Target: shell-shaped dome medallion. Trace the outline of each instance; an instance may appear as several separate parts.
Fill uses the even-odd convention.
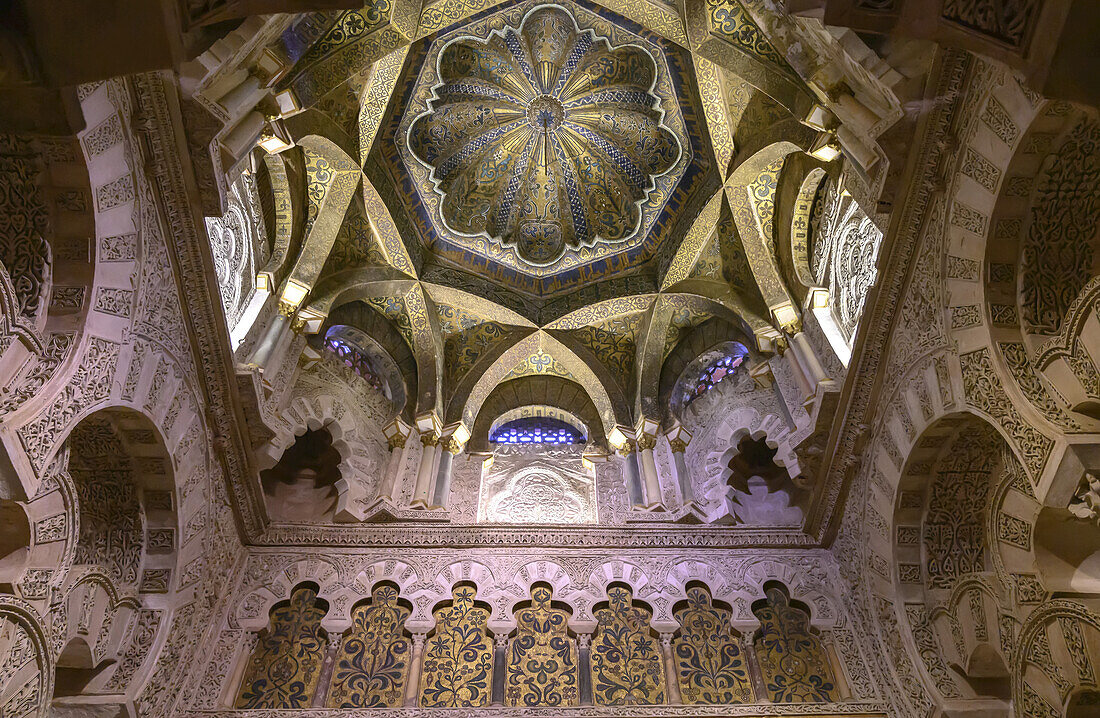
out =
[[[681,144],[663,122],[658,99],[653,93],[657,68],[652,56],[636,44],[612,48],[607,39],[579,29],[572,15],[560,6],[541,6],[530,10],[518,27],[492,33],[487,40],[467,36],[451,41],[438,56],[439,79],[427,111],[409,127],[408,144],[414,156],[431,168],[443,222],[451,231],[469,236],[483,235],[515,248],[523,259],[536,265],[556,261],[567,248],[629,239],[641,225],[641,207],[656,177],[670,170],[680,158]]]

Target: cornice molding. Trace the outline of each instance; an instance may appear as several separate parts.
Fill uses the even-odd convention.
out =
[[[944,162],[952,160],[950,144],[945,140],[957,115],[964,87],[971,73],[973,58],[968,52],[947,48],[939,59],[929,84],[932,110],[924,118],[918,150],[908,173],[906,200],[901,209],[893,214],[879,254],[879,281],[868,295],[840,406],[843,410],[824,452],[828,459],[824,469],[821,494],[805,524],[807,532],[820,544],[828,543],[839,527],[839,505],[864,457],[863,448],[875,419],[876,405],[873,401],[885,379],[885,362],[895,325],[896,312],[909,282],[921,233],[936,194],[942,191],[939,180]]]
[[[632,524],[628,527],[576,526],[503,526],[469,525],[428,526],[397,523],[389,525],[307,526],[287,524],[272,524],[251,543],[257,546],[418,547],[462,547],[617,548],[814,548],[819,546],[814,538],[797,529],[778,529],[762,527],[710,527],[665,523],[647,525]]]
[[[877,718],[886,716],[887,706],[881,702],[857,701],[840,703],[767,704],[684,706],[653,705],[627,706],[589,706],[548,708],[504,707],[469,708],[432,708],[429,714],[443,718],[517,718],[551,714],[557,718],[687,718],[736,716],[744,718],[803,715],[812,716]],[[411,708],[361,709],[253,710],[185,711],[176,714],[182,718],[280,718],[290,714],[304,718],[414,718],[424,715],[425,709]]]
[[[174,79],[168,72],[137,74],[130,81],[136,100],[136,126],[144,141],[144,160],[155,187],[159,212],[168,227],[165,236],[183,307],[183,316],[190,337],[193,357],[200,370],[196,380],[206,406],[205,423],[213,436],[216,460],[223,465],[234,511],[245,539],[250,540],[259,535],[266,521],[266,513],[257,483],[249,480],[255,470],[243,430],[245,423],[223,309],[214,279],[216,275],[209,245],[199,212],[198,190],[187,154],[184,131]],[[200,276],[206,281],[193,281]]]

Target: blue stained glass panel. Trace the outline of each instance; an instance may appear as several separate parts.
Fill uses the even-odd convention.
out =
[[[584,444],[584,437],[577,429],[565,422],[549,417],[524,417],[504,423],[491,433],[490,442],[509,444]]]

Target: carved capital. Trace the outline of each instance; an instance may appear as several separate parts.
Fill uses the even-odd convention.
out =
[[[686,450],[688,442],[679,438],[674,438],[669,440],[670,447],[673,453],[684,453]]]

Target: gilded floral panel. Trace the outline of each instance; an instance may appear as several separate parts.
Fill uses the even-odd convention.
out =
[[[402,707],[408,674],[411,643],[403,628],[411,610],[403,602],[399,602],[397,589],[389,584],[381,584],[373,590],[370,604],[356,606],[352,613],[352,626],[338,652],[327,703],[330,708],[353,708]]]
[[[270,627],[260,634],[258,642],[249,661],[236,706],[245,709],[268,708],[296,709],[309,707],[316,689],[327,645],[327,638],[320,624],[327,610],[317,600],[316,590],[307,586],[296,588],[288,602],[279,604],[272,610]]]
[[[682,629],[673,644],[677,675],[682,701],[686,704],[724,704],[753,702],[754,696],[746,663],[740,646],[731,626],[731,611],[713,605],[709,592],[701,586],[691,586],[687,592],[687,600],[676,607],[675,616]]]
[[[761,625],[755,644],[755,652],[767,692],[767,700],[777,703],[828,702],[838,700],[834,678],[822,641],[810,631],[809,615],[803,610],[790,604],[788,596],[782,588],[774,587],[766,591],[767,598],[753,605],[753,611]]]
[[[663,661],[657,641],[652,635],[649,628],[650,612],[643,607],[634,605],[630,588],[619,585],[613,585],[607,589],[608,602],[606,606],[595,611],[598,625],[591,647],[590,665],[594,703],[600,705],[664,704],[666,699]]]
[[[508,648],[505,694],[505,704],[511,706],[574,706],[579,704],[577,649],[575,643],[568,634],[568,611],[551,606],[552,589],[544,584],[536,584],[531,591],[531,604],[516,613],[517,631]]]
[[[472,586],[460,583],[453,588],[451,603],[435,610],[436,629],[426,642],[420,686],[420,706],[425,707],[477,707],[490,705],[493,667],[493,648],[485,626],[491,611],[475,601],[475,590]]]

